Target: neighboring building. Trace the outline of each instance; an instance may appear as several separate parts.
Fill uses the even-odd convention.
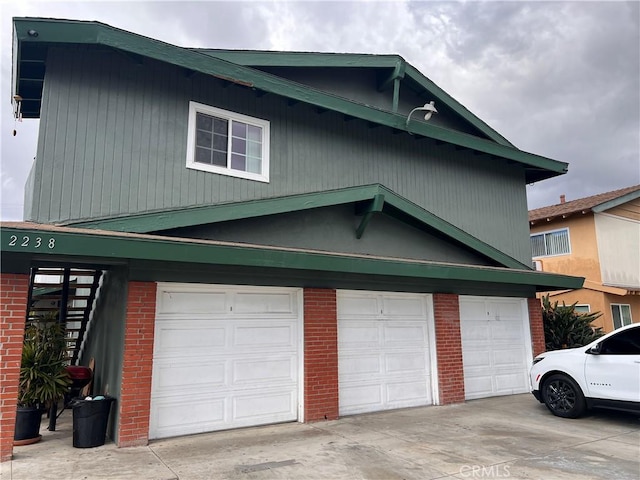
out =
[[[563,195],[559,204],[529,211],[532,254],[537,270],[585,277],[584,287],[580,289],[550,292],[550,300],[570,305],[577,302],[577,310],[583,312],[600,312],[604,315],[593,323],[607,332],[633,322],[640,322],[640,185],[566,202]]]
[[[37,156],[28,180],[24,223],[2,224],[2,369],[11,380],[2,384],[2,460],[9,459],[22,329],[31,304],[29,281],[34,275],[63,273],[62,293],[79,277],[91,288],[77,299],[72,358],[84,366],[95,360],[94,391],[117,397],[109,432],[120,446],[141,445],[154,438],[287,421],[319,421],[349,414],[527,392],[530,359],[545,348],[537,291],[580,288],[581,278],[532,271],[525,185],[566,173],[566,164],[519,150],[398,56],[204,50],[177,47],[97,23],[46,19],[14,19],[14,92],[24,117],[41,118]],[[433,100],[437,111],[428,122],[422,119]]]

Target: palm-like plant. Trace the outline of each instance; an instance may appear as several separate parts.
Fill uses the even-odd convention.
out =
[[[62,398],[67,391],[71,382],[65,368],[66,363],[64,330],[60,324],[56,322],[35,323],[26,328],[23,347],[19,386],[18,406],[47,407]]]
[[[590,324],[602,315],[600,312],[582,314],[574,310],[578,302],[568,306],[563,302],[561,307],[556,300],[552,305],[548,295],[542,298],[543,308],[543,320],[545,339],[545,346],[547,350],[557,350],[567,348],[574,348],[586,345],[590,343],[605,334],[600,327],[594,327]]]

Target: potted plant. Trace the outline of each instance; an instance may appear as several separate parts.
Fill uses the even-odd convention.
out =
[[[34,443],[41,439],[39,433],[42,413],[54,403],[61,399],[68,390],[70,382],[65,366],[66,362],[65,353],[65,340],[63,327],[56,321],[45,321],[31,324],[25,329],[19,382],[18,405],[14,443],[23,444]]]

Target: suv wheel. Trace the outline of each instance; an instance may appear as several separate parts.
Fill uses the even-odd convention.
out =
[[[554,415],[565,418],[576,418],[582,415],[586,410],[586,402],[581,390],[577,384],[568,376],[561,374],[554,374],[544,381],[542,389],[542,397],[544,402],[547,407]]]

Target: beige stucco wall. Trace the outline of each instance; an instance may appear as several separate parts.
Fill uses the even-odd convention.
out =
[[[541,222],[531,227],[531,234],[540,233],[569,227],[569,236],[571,248],[571,255],[564,255],[534,258],[541,261],[543,265],[543,271],[553,272],[584,277],[595,282],[601,281],[599,260],[595,226],[593,214],[590,213],[586,215],[574,214],[566,219],[550,222]]]
[[[545,257],[534,258],[542,262],[543,271],[552,272],[585,277],[586,281],[591,281],[601,285],[602,279],[599,258],[595,219],[593,213],[583,214],[577,213],[565,219],[557,219],[551,222],[542,221],[530,228],[532,234],[568,228],[572,254]],[[581,305],[589,305],[591,312],[603,312],[602,316],[594,322],[594,326],[602,327],[606,333],[613,330],[613,323],[611,311],[611,304],[627,304],[631,306],[632,321],[636,323],[640,322],[640,295],[615,295],[585,288],[559,294],[549,291],[551,301],[570,305],[576,302]],[[625,218],[633,218],[635,214],[635,204],[630,209],[627,204],[625,212]],[[622,213],[623,209],[616,212]]]

